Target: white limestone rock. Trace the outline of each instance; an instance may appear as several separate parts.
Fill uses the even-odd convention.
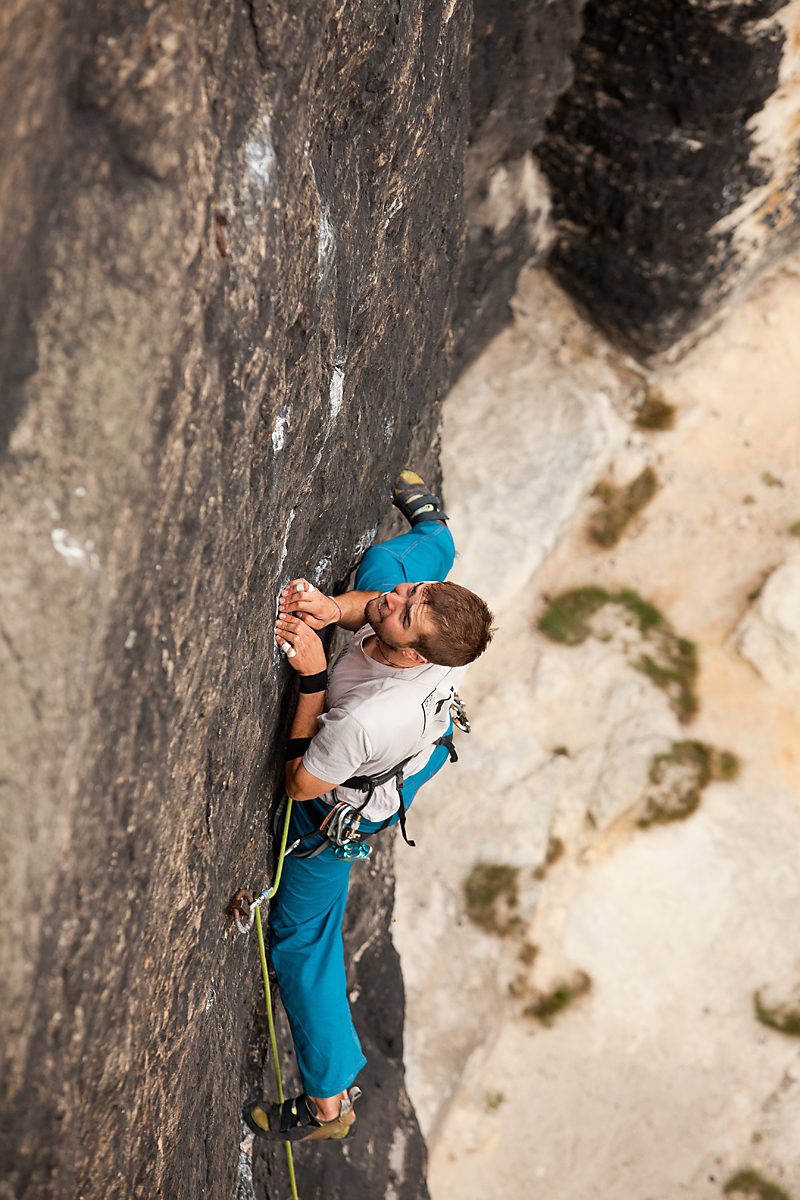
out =
[[[584,344],[591,335],[561,299],[565,314],[561,326],[553,322],[550,310],[556,301],[554,286],[540,270],[523,271],[515,303],[515,324],[497,337],[454,387],[443,410],[442,461],[447,486],[445,499],[461,558],[452,577],[484,596],[489,604],[497,607],[525,585],[568,522],[581,498],[593,487],[628,434],[628,427],[614,409],[627,399],[625,387],[603,358],[585,353]],[[562,339],[563,323],[569,324],[570,339]]]
[[[772,573],[752,609],[745,615],[732,636],[732,644],[755,668],[767,683],[778,688],[800,687],[800,556],[796,556],[778,568]]]

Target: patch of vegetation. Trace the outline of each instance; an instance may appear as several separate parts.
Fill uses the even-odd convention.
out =
[[[723,782],[731,782],[737,778],[741,769],[741,763],[738,757],[731,751],[712,751],[712,779]]]
[[[699,806],[703,790],[712,780],[730,781],[736,778],[741,767],[737,757],[729,751],[721,751],[703,742],[688,740],[674,743],[668,753],[654,756],[650,770],[650,787],[646,793],[644,814],[637,823],[642,828],[688,818]]]
[[[518,956],[519,960],[527,967],[531,966],[535,960],[539,952],[539,946],[525,941],[521,947]]]
[[[506,1098],[502,1092],[488,1092],[485,1097],[485,1106],[488,1111],[495,1111],[505,1102]]]
[[[515,999],[524,999],[529,996],[530,990],[526,974],[521,972],[509,985],[509,995]],[[525,968],[530,969],[539,953],[539,946],[525,941],[520,948],[518,958]]]
[[[551,601],[539,624],[539,629],[552,640],[568,645],[580,645],[593,633],[588,620],[607,603],[617,603],[627,608],[636,619],[641,633],[645,635],[652,629],[662,626],[668,627],[665,619],[656,607],[645,600],[631,589],[624,589],[616,593],[609,593],[605,588],[590,586],[565,591]],[[567,749],[559,747],[554,753],[565,753]]]
[[[553,641],[573,646],[583,643],[592,632],[587,620],[612,599],[611,594],[601,587],[588,586],[566,591],[551,601],[546,611],[539,621],[539,629]]]
[[[600,502],[600,506],[589,522],[588,535],[599,547],[608,548],[616,545],[630,521],[653,499],[659,485],[655,470],[648,466],[626,487],[619,487],[607,481],[598,484],[593,494]]]
[[[761,477],[762,481],[766,486],[773,487],[783,487],[784,485],[782,480],[775,476],[770,471],[764,471]]]
[[[463,884],[468,916],[479,927],[487,932],[505,936],[521,924],[521,918],[512,911],[518,904],[518,868],[502,864],[477,863],[473,868]]]
[[[688,723],[696,715],[699,706],[695,690],[698,668],[697,652],[695,644],[688,640],[679,637],[670,630],[665,630],[658,636],[654,655],[644,654],[634,665],[648,677],[654,684],[668,693],[672,707],[682,724]]]
[[[800,521],[797,521],[790,526],[789,531],[792,535],[800,537]]]
[[[754,1004],[756,1016],[759,1022],[768,1027],[790,1036],[800,1037],[800,1010],[794,1010],[784,1005],[769,1007],[763,1003],[760,993],[756,992],[754,996]]]
[[[634,666],[648,676],[652,683],[667,692],[673,709],[682,723],[688,723],[699,709],[695,688],[699,668],[695,643],[677,636],[659,609],[631,589],[623,589],[613,594],[600,587],[589,586],[566,591],[552,600],[539,622],[539,629],[552,640],[571,646],[582,644],[592,633],[590,619],[605,605],[611,603],[622,605],[635,619],[641,634],[650,643],[651,653],[643,654]]]
[[[754,1169],[748,1168],[735,1173],[724,1185],[723,1192],[729,1194],[736,1192],[757,1197],[761,1200],[790,1200],[789,1196],[782,1188],[768,1180]]]
[[[661,612],[652,604],[646,601],[632,589],[623,589],[611,597],[613,602],[623,605],[636,618],[641,633],[645,635],[653,629],[667,625],[666,620]]]
[[[592,981],[585,972],[578,972],[571,981],[560,982],[550,992],[538,993],[532,1003],[523,1008],[523,1016],[537,1019],[543,1024],[549,1027],[557,1015],[580,997],[591,991]]]
[[[650,432],[671,430],[674,426],[676,413],[675,407],[666,402],[660,390],[655,388],[649,388],[646,393],[645,398],[639,409],[634,423],[636,428]]]

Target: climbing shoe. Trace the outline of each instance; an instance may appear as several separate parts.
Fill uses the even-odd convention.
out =
[[[413,471],[406,469],[401,472],[396,482],[393,493],[393,503],[402,513],[412,526],[424,521],[446,522],[448,518],[442,507],[440,500],[430,492],[422,479]]]
[[[317,1117],[317,1109],[313,1100],[305,1094],[293,1099],[288,1099],[281,1104],[262,1101],[256,1101],[246,1106],[243,1114],[246,1124],[256,1135],[269,1140],[297,1141],[353,1138],[356,1128],[356,1118],[352,1103],[362,1094],[358,1087],[351,1087],[348,1092],[347,1097],[340,1102],[339,1116],[329,1122],[321,1122]]]

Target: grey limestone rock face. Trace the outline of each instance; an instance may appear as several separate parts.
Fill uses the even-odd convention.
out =
[[[292,575],[307,574],[325,589],[343,585],[388,508],[390,478],[410,460],[436,483],[438,408],[451,369],[448,342],[461,238],[470,7],[392,0],[379,4],[39,3],[3,8],[2,112],[2,355],[3,439],[0,478],[1,817],[3,826],[0,1039],[3,1045],[0,1171],[4,1196],[233,1196],[239,1181],[240,1107],[264,1064],[265,1044],[255,942],[234,935],[225,908],[236,887],[263,885],[271,872],[265,811],[278,788],[294,678],[272,640],[275,593]],[[383,1081],[387,1104],[370,1104],[377,1146],[358,1195],[384,1193],[390,1177],[389,1149],[398,1124],[408,1135],[402,1195],[424,1195],[424,1151],[401,1082],[402,985],[387,935],[390,876],[375,872],[369,901],[384,930],[359,960],[368,1039],[373,1043],[371,1077]],[[256,1158],[256,1179],[263,1195],[284,1195],[286,1177],[264,1174]],[[304,1197],[320,1194],[330,1154],[312,1172]]]

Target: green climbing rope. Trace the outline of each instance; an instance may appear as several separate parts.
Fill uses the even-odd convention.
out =
[[[259,903],[265,899],[272,899],[276,893],[280,884],[285,854],[293,802],[292,797],[287,797],[287,805],[275,879],[272,887],[263,891],[257,899],[255,909],[255,921],[265,996],[271,1048],[279,1102],[282,1106],[284,1100],[272,1004],[265,945]],[[293,1200],[299,1200],[298,1195],[292,1153],[291,1142],[284,1142],[292,1196]]]
[[[260,911],[256,908],[256,928],[264,987],[270,1039],[279,1103],[283,1104],[284,1100],[272,1005],[265,946]],[[292,1196],[293,1200],[299,1200],[297,1189],[291,1145],[289,1141],[284,1141]],[[288,814],[287,816],[286,828],[288,828]],[[273,888],[277,888],[278,879]],[[282,863],[281,859],[279,870]]]
[[[275,878],[274,882],[271,888],[263,890],[255,901],[256,908],[265,899],[272,899],[277,892],[281,879],[285,855],[293,803],[292,798],[287,795],[287,804]]]

